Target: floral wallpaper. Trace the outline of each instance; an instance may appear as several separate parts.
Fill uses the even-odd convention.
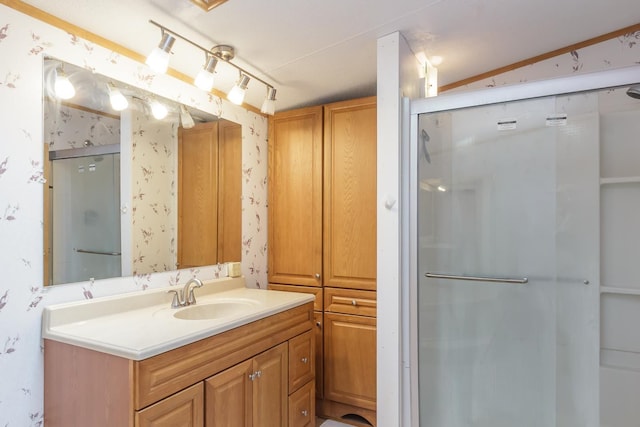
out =
[[[175,270],[177,261],[177,203],[176,194],[178,130],[178,124],[164,121],[150,120],[148,114],[131,109],[132,123],[131,148],[131,179],[127,181],[132,183],[131,207],[132,247],[131,257],[132,263],[132,271],[133,275]]]
[[[82,110],[58,103],[46,99],[44,109],[44,142],[49,144],[49,150],[53,151],[83,147],[89,144],[97,146],[120,143],[120,119]]]
[[[98,72],[130,85],[154,92],[161,96],[241,124],[242,128],[243,160],[242,270],[250,287],[266,288],[267,211],[266,207],[267,147],[267,119],[166,75],[156,75],[144,65],[23,14],[5,5],[0,5],[0,57],[5,59],[0,62],[0,177],[0,347],[0,427],[42,426],[44,421],[43,408],[43,359],[40,329],[42,307],[46,305],[170,285],[184,284],[192,276],[208,279],[226,275],[226,266],[207,266],[194,269],[133,275],[129,277],[84,282],[43,288],[43,232],[42,223],[44,179],[43,174],[43,142],[50,138],[43,130],[42,84],[43,54]],[[136,198],[135,222],[145,229],[144,222],[165,211],[164,203],[150,197]],[[141,141],[136,147],[136,159],[141,167],[148,161],[158,162],[165,147],[156,144],[157,154],[153,149],[153,139],[149,136],[150,149],[144,148]],[[154,173],[167,173],[167,186],[172,187],[169,166],[158,166]],[[84,136],[78,135],[73,144],[84,143]],[[166,261],[148,259],[150,263],[162,263]],[[154,230],[154,239],[163,233]],[[176,212],[172,207],[166,206],[167,211]],[[163,239],[158,245],[167,245]]]
[[[454,89],[456,91],[485,88],[553,78],[563,76],[601,71],[614,68],[618,68],[640,64],[640,30],[610,40],[561,55],[482,80]]]

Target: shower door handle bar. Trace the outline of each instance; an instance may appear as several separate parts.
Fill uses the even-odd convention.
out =
[[[122,252],[110,252],[96,251],[81,249],[75,249],[74,247],[74,251],[81,253],[92,254],[101,255],[116,256],[120,256]]]
[[[428,278],[448,279],[453,280],[457,280],[476,281],[498,283],[520,284],[524,284],[528,283],[528,278],[502,278],[482,277],[466,276],[454,275],[442,274],[430,273],[428,272],[423,275]]]

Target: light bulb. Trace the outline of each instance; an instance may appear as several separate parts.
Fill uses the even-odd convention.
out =
[[[146,60],[146,64],[153,70],[159,73],[166,73],[169,62],[169,56],[172,47],[176,39],[170,33],[163,33],[161,41],[158,46],[152,50]]]
[[[69,99],[75,96],[75,89],[73,85],[62,69],[56,71],[56,76],[54,86],[54,90],[57,97],[61,99]]]
[[[199,72],[194,82],[195,86],[204,91],[209,92],[212,90],[214,82],[214,76],[213,72],[218,61],[213,56],[209,56],[205,65]]]
[[[168,114],[168,110],[166,106],[156,101],[153,101],[150,106],[151,106],[152,115],[153,115],[155,119],[160,120],[164,119],[167,115]]]
[[[192,128],[196,125],[191,115],[188,111],[186,107],[184,105],[180,105],[180,120],[183,128],[188,129]]]
[[[238,82],[231,90],[228,94],[227,97],[228,100],[237,105],[242,105],[249,80],[249,77],[243,74],[242,73]]]
[[[272,115],[275,113],[276,89],[269,87],[267,91],[267,96],[264,101],[261,108],[261,112],[264,114]]]
[[[120,90],[115,87],[111,84],[109,84],[109,91],[110,103],[113,109],[117,111],[122,111],[128,107],[128,102],[126,98],[120,91]]]

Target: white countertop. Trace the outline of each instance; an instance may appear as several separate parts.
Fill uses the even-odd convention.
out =
[[[314,300],[313,295],[308,294],[244,288],[244,278],[226,278],[203,282],[203,287],[195,289],[197,305],[173,310],[170,306],[173,295],[166,291],[182,289],[180,285],[90,300],[49,306],[43,309],[42,337],[134,360],[142,360],[298,306]],[[224,301],[244,304],[241,312],[227,317],[199,320],[185,320],[174,317],[177,312],[191,308]]]

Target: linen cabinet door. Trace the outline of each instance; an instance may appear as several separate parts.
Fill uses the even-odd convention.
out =
[[[329,313],[325,313],[324,333],[325,371],[324,398],[330,400],[374,411],[376,410],[376,319],[371,317],[358,316]]]
[[[204,427],[204,407],[203,402],[204,388],[202,382],[195,385],[162,400],[140,411],[136,412],[135,417],[135,427]]]
[[[263,427],[281,427],[287,425],[288,413],[288,343],[283,343],[255,357],[253,364],[253,379],[252,383],[253,391],[253,425]]]
[[[248,360],[224,371],[210,378],[205,381],[205,401],[206,427],[252,427],[252,412],[253,400],[251,376],[253,372],[253,360]]]
[[[313,107],[276,114],[269,119],[268,198],[268,276],[270,283],[322,286],[322,258],[322,107]]]
[[[324,286],[354,289],[376,290],[376,241],[377,218],[376,214],[377,150],[377,120],[376,97],[366,98],[329,104],[325,106],[324,131],[324,190],[323,209],[324,233],[323,248]]]

